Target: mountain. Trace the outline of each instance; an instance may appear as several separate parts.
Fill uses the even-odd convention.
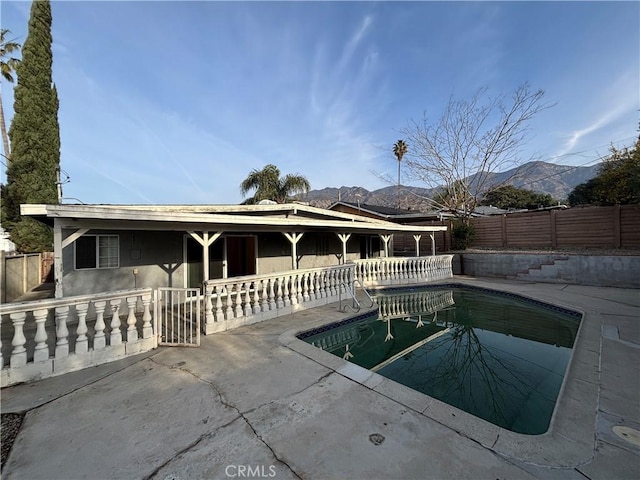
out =
[[[527,163],[508,171],[492,174],[491,185],[506,184],[550,195],[559,201],[564,201],[575,186],[588,180],[596,175],[599,165],[587,167],[574,167],[538,161]],[[371,191],[358,186],[334,188],[330,187],[319,190],[311,190],[305,200],[316,206],[326,208],[340,198],[342,201],[383,206],[395,206],[397,187],[394,185]],[[401,185],[400,198],[400,208],[424,211],[431,210],[430,203],[427,199],[432,197],[437,189],[431,189]],[[473,184],[473,175],[470,179]]]

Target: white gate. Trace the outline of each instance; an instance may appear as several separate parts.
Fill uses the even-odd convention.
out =
[[[200,346],[200,333],[201,297],[199,288],[176,288],[162,287],[155,290],[155,308],[156,330],[158,337],[158,344],[166,346]]]

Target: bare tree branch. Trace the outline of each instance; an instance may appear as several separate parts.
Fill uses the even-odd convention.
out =
[[[464,219],[468,218],[489,188],[495,187],[494,175],[529,160],[521,159],[521,148],[526,140],[529,128],[528,123],[537,113],[552,106],[541,101],[545,93],[541,90],[531,91],[527,83],[516,89],[510,97],[503,95],[486,99],[487,89],[481,87],[470,100],[457,100],[451,97],[439,120],[431,121],[425,114],[420,122],[411,120],[406,128],[401,131],[407,138],[409,144],[406,163],[410,176],[424,183],[430,188],[441,188],[441,193],[437,201],[458,212]]]

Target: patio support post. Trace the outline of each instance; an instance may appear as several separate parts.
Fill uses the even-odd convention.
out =
[[[347,248],[347,242],[352,234],[336,233],[342,243],[342,264],[346,264]]]
[[[63,240],[62,237],[62,224],[56,220],[54,222],[53,234],[54,238],[54,271],[55,293],[55,298],[63,298],[63,264],[62,260],[63,256],[63,249],[72,244],[72,243],[90,230],[87,228],[78,229]]]
[[[389,257],[389,242],[393,235],[394,234],[389,234],[385,235],[383,234],[379,234],[379,235],[382,240],[384,244],[384,255],[385,257]]]
[[[203,248],[203,276],[204,280],[209,280],[209,268],[210,264],[209,257],[209,246],[217,240],[221,236],[223,232],[219,232],[213,233],[210,237],[210,232],[206,231],[203,232],[202,237],[195,232],[189,231],[189,235],[197,241]]]
[[[436,254],[436,249],[435,238],[434,233],[430,233],[431,244],[432,248],[432,256],[435,256]]]
[[[57,220],[54,220],[53,236],[54,244],[54,271],[55,293],[55,298],[62,298],[63,294],[62,283],[63,268],[62,267],[62,230],[60,224]]]
[[[289,240],[292,246],[291,255],[292,253],[292,269],[296,270],[298,268],[297,253],[297,245],[298,241],[303,237],[303,233],[293,233],[295,232],[290,233],[282,232],[285,237]]]
[[[421,236],[423,235],[418,234],[414,234],[413,237],[416,243],[416,257],[419,257],[420,255],[420,244]]]

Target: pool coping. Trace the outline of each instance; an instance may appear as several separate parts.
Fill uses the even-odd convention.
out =
[[[424,286],[451,286],[474,287],[501,292],[580,313],[582,317],[571,356],[547,432],[539,435],[528,435],[512,432],[410,388],[313,346],[297,338],[298,334],[336,322],[319,319],[314,324],[288,330],[279,336],[280,343],[288,348],[361,385],[378,394],[389,398],[477,443],[499,455],[509,459],[539,466],[559,468],[575,467],[590,462],[595,455],[596,441],[596,420],[599,392],[602,317],[597,312],[543,297],[529,292],[524,294],[516,290],[523,285],[519,283],[512,288],[508,285],[483,284],[480,279],[457,279],[431,282]],[[353,314],[345,315],[345,319],[370,314],[377,311],[377,307]]]

